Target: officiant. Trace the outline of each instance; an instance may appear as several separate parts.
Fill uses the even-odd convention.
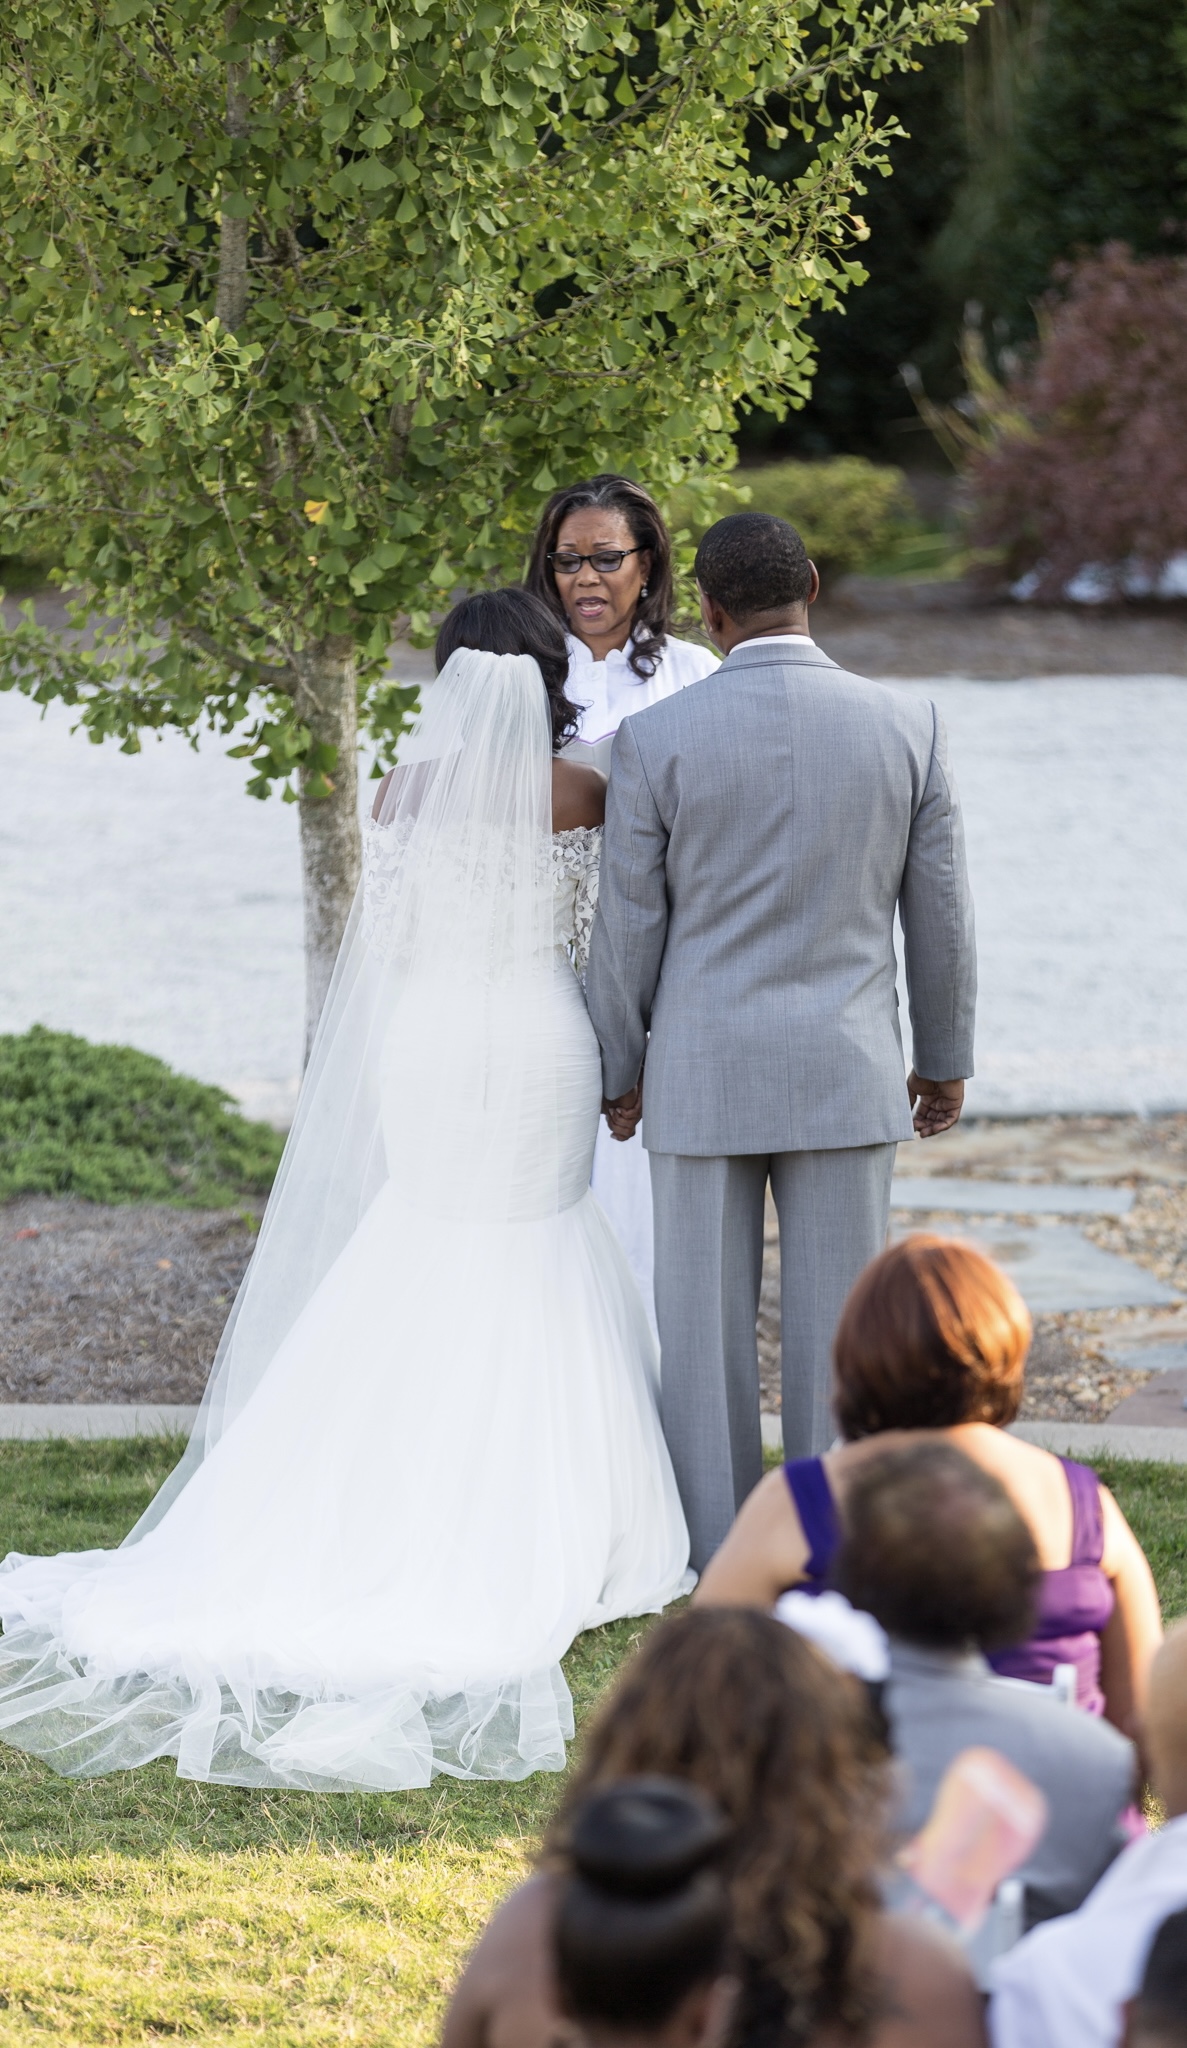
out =
[[[670,537],[659,507],[640,485],[624,476],[601,474],[558,490],[546,504],[534,541],[526,583],[564,621],[570,662],[567,695],[580,709],[580,730],[563,751],[608,774],[612,741],[622,720],[714,672],[720,660],[709,648],[671,633],[674,598]],[[625,1142],[614,1141],[604,1121],[599,1126],[591,1184],[627,1255],[654,1331],[653,1230],[650,1173],[639,1132]]]
[[[581,729],[566,751],[607,773],[612,740],[622,720],[713,672],[720,664],[715,652],[703,645],[676,637],[671,630],[674,601],[670,536],[659,508],[642,486],[622,476],[603,474],[556,491],[546,506],[534,541],[526,584],[564,620],[570,657],[568,695],[581,709]]]

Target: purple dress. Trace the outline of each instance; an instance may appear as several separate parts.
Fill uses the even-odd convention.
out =
[[[1050,1685],[1056,1664],[1075,1666],[1077,1705],[1096,1715],[1103,1715],[1104,1700],[1100,1685],[1101,1634],[1114,1608],[1114,1591],[1101,1566],[1104,1536],[1098,1479],[1090,1468],[1061,1457],[1071,1497],[1073,1527],[1070,1565],[1042,1574],[1036,1630],[1026,1642],[995,1654],[988,1660],[999,1675]],[[810,1552],[800,1590],[810,1593],[823,1592],[840,1536],[836,1506],[821,1458],[791,1460],[783,1468]]]

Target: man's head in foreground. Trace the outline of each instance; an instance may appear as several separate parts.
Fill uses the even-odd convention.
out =
[[[807,611],[819,591],[819,578],[798,532],[787,522],[772,515],[746,512],[727,516],[709,529],[701,540],[694,564],[701,597],[702,620],[713,642],[725,655],[743,639],[774,634],[808,634]]]
[[[1031,1632],[1041,1569],[1033,1538],[1001,1482],[948,1442],[926,1441],[874,1457],[854,1475],[845,1503],[845,1532],[836,1564],[835,1583],[855,1607],[873,1614],[890,1636],[928,1649],[955,1652],[1001,1648],[1024,1640]]]

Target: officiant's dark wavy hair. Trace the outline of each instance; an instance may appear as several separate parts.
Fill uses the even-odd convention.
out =
[[[534,540],[525,583],[527,589],[543,600],[561,620],[567,619],[548,557],[556,548],[560,527],[571,512],[588,509],[617,511],[625,519],[636,548],[650,550],[651,563],[646,579],[647,594],[638,601],[632,623],[632,644],[628,664],[641,681],[653,677],[667,636],[671,631],[674,600],[670,536],[658,506],[640,484],[620,475],[604,473],[557,490],[546,504]]]
[[[533,594],[516,586],[473,593],[455,605],[442,623],[435,645],[434,659],[438,673],[458,646],[499,654],[526,655],[535,660],[540,670],[549,704],[554,755],[578,733],[580,713],[566,695],[569,661],[564,635],[550,609]]]

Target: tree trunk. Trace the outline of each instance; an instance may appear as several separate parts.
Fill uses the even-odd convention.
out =
[[[361,845],[358,813],[357,714],[357,675],[353,641],[345,636],[329,636],[292,659],[296,680],[292,698],[298,718],[309,728],[316,744],[336,749],[336,763],[326,771],[331,793],[319,795],[312,792],[324,784],[316,767],[302,773],[299,812],[303,886],[306,980],[305,1059],[309,1054],[360,875]]]

